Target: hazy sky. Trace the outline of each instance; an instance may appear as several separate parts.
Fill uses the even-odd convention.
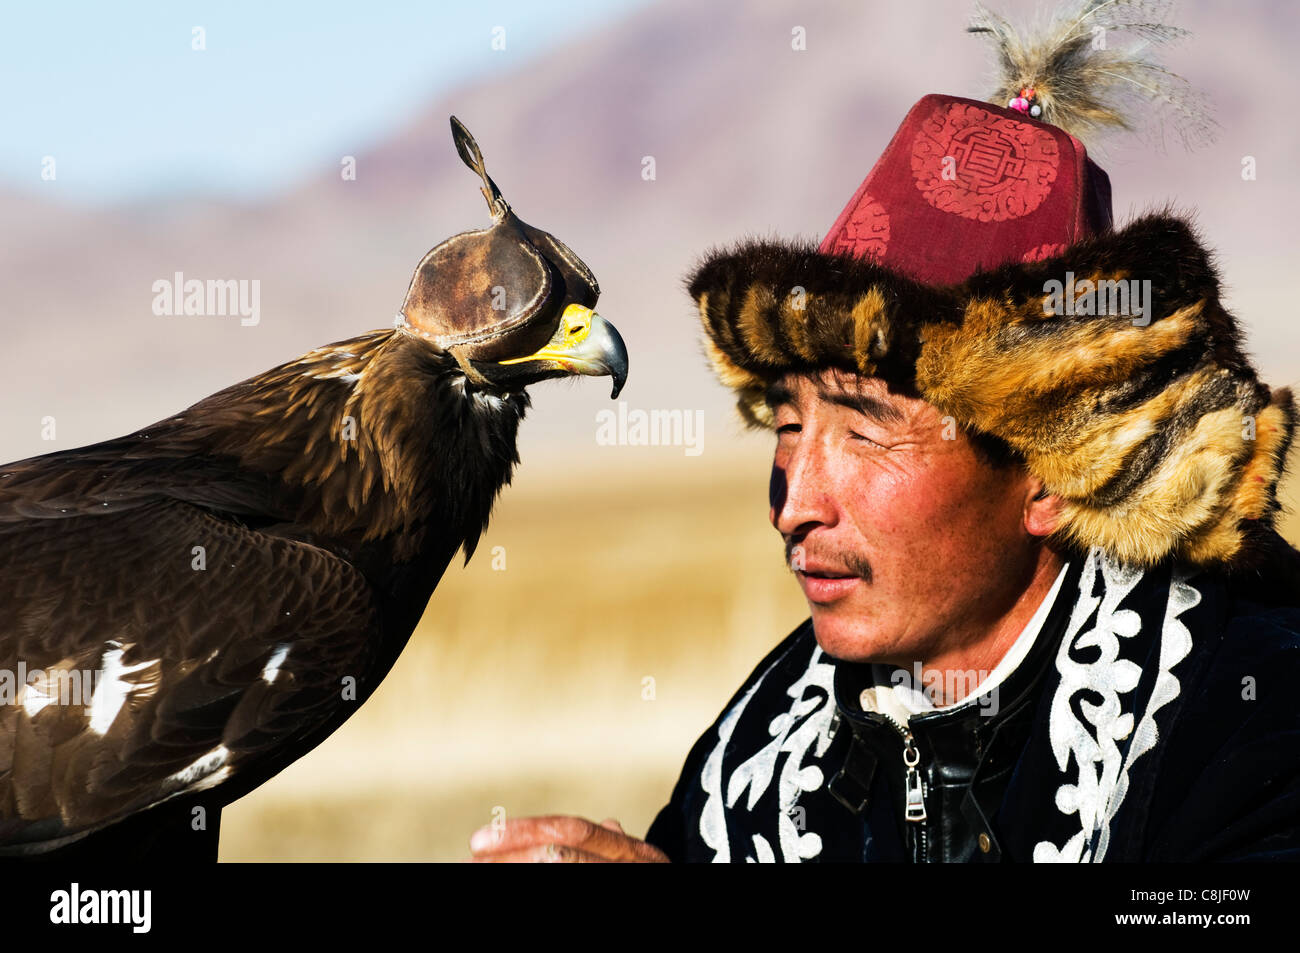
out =
[[[276,2],[270,0],[87,2],[5,3],[0,25],[0,188],[41,194],[43,158],[55,157],[59,199],[100,203],[182,192],[251,196],[269,192],[312,172],[321,154],[354,154],[392,130],[438,93],[492,72],[509,70],[553,46],[622,16],[645,0],[501,0],[402,2]],[[495,27],[504,27],[505,51],[491,49]],[[194,50],[194,27],[202,27],[205,50]]]

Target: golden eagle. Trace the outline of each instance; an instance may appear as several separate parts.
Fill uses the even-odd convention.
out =
[[[0,466],[0,856],[215,859],[220,810],[312,749],[343,723],[378,686],[409,639],[440,577],[459,549],[467,562],[518,459],[516,433],[528,405],[527,384],[564,375],[610,375],[616,397],[627,375],[627,353],[617,331],[591,310],[600,292],[591,270],[558,238],[519,221],[486,171],[478,145],[454,116],[452,136],[462,160],[479,175],[494,222],[439,243],[419,263],[394,326],[320,348],[210,396],[176,415],[120,439]]]

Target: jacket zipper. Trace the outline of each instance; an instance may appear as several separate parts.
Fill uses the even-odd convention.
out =
[[[911,830],[915,831],[916,845],[915,853],[917,862],[926,862],[927,844],[926,833],[928,813],[926,809],[924,781],[918,769],[920,761],[920,753],[911,730],[888,715],[878,712],[900,735],[904,743],[903,757],[905,770],[905,821],[919,825]]]

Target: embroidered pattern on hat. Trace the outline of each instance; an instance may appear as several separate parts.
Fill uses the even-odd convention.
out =
[[[955,103],[942,106],[921,123],[912,145],[911,165],[915,182],[926,201],[936,209],[987,223],[1019,218],[1036,210],[1050,192],[1056,179],[1060,155],[1055,137],[1045,129],[997,115],[969,104]]]
[[[1026,263],[1041,261],[1059,255],[1065,251],[1066,247],[1063,243],[1048,243],[1039,245],[1025,253],[1021,260]]]
[[[883,259],[890,239],[890,217],[882,203],[875,199],[869,193],[865,193],[836,236],[831,253],[845,253],[858,257]]]

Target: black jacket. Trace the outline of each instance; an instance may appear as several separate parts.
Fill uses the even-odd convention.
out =
[[[659,813],[646,838],[677,861],[1102,861],[1300,860],[1300,595],[1291,576],[1235,578],[1166,565],[1143,573],[1115,565],[1095,551],[1072,561],[1055,602],[1029,654],[995,692],[912,719],[905,728],[857,703],[862,689],[871,684],[871,666],[839,662],[821,652],[807,620],[765,658],[690,753],[670,803]]]

